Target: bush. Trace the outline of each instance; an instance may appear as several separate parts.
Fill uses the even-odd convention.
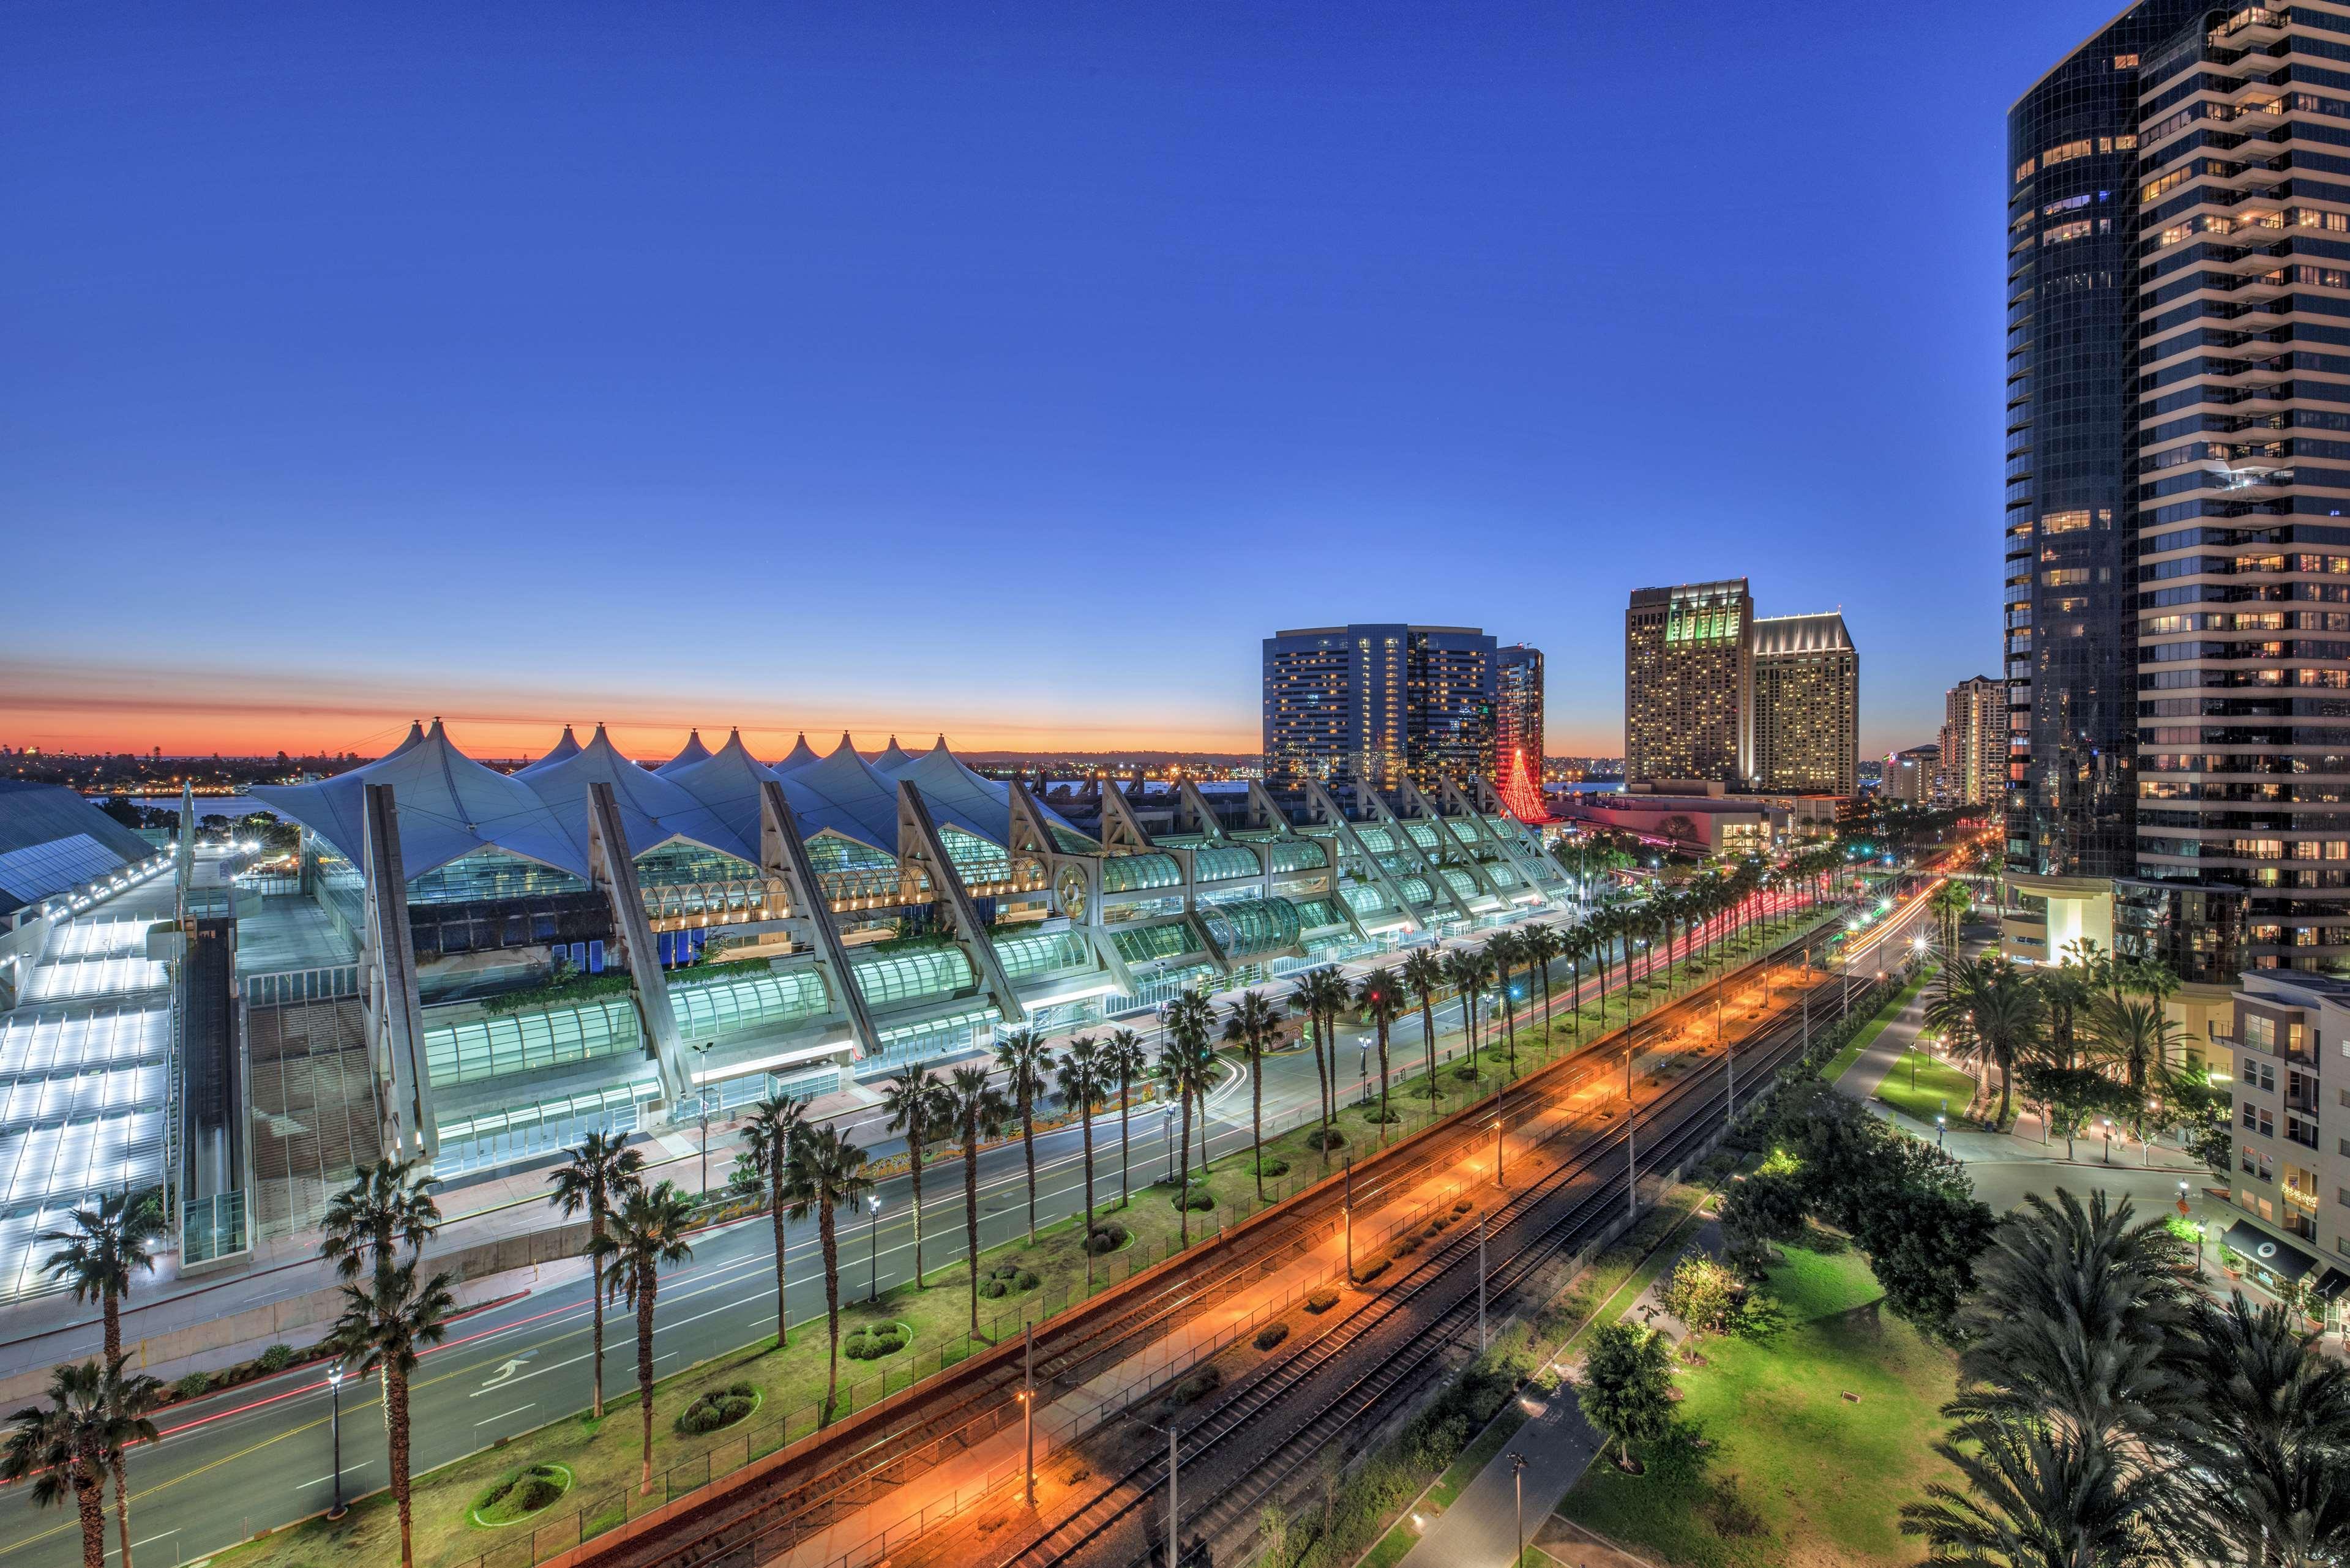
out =
[[[1024,1269],[1018,1272],[1013,1281],[1014,1288],[1023,1292],[1037,1288],[1041,1282],[1041,1278],[1037,1273]]]
[[[1406,1237],[1397,1242],[1392,1250],[1397,1256],[1407,1256],[1416,1252],[1422,1244],[1423,1237],[1414,1235]]]
[[[990,1278],[982,1282],[979,1288],[979,1294],[985,1299],[993,1300],[1005,1296],[1009,1288],[1006,1282],[1000,1279]]]
[[[1480,1075],[1472,1062],[1455,1068],[1452,1075],[1461,1082],[1475,1082]]]
[[[1357,1271],[1357,1283],[1366,1283],[1377,1277],[1387,1270],[1391,1260],[1388,1258],[1380,1258],[1366,1264]]]
[[[1344,1131],[1335,1126],[1326,1128],[1318,1128],[1307,1135],[1305,1141],[1307,1147],[1317,1150],[1333,1150],[1345,1147],[1347,1141]]]
[[[280,1343],[269,1346],[255,1359],[255,1365],[263,1373],[274,1373],[282,1370],[295,1361],[296,1354],[292,1346]]]
[[[1335,1286],[1317,1287],[1307,1295],[1305,1303],[1307,1311],[1316,1314],[1326,1312],[1337,1303],[1340,1298],[1340,1291]]]
[[[739,1384],[726,1389],[707,1392],[693,1401],[673,1419],[675,1429],[682,1435],[702,1435],[733,1425],[749,1416],[757,1404],[756,1393],[743,1393],[735,1391],[749,1386]]]
[[[1180,1198],[1170,1192],[1170,1200],[1178,1207],[1196,1211],[1212,1210],[1217,1205],[1211,1190],[1202,1182],[1195,1181]]]
[[[1021,1270],[1018,1264],[1007,1262],[993,1266],[989,1271],[988,1277],[1007,1282],[1016,1278]]]
[[[906,1325],[895,1323],[872,1325],[849,1335],[843,1342],[843,1353],[852,1359],[861,1361],[875,1360],[903,1349],[910,1340],[910,1331]]]
[[[1097,1255],[1103,1255],[1116,1251],[1124,1246],[1129,1239],[1129,1233],[1126,1228],[1115,1221],[1100,1221],[1096,1223],[1088,1237],[1087,1249]]]
[[[172,1386],[174,1394],[181,1398],[193,1398],[210,1391],[212,1385],[212,1375],[203,1372],[192,1372],[175,1380]]]
[[[1453,1213],[1460,1215],[1465,1215],[1474,1209],[1475,1205],[1472,1199],[1463,1198],[1455,1201],[1451,1207]]]
[[[1260,1351],[1270,1351],[1287,1338],[1291,1330],[1286,1323],[1276,1322],[1268,1324],[1260,1330],[1253,1338],[1253,1344]]]
[[[1167,1397],[1167,1405],[1178,1407],[1190,1405],[1219,1388],[1222,1383],[1221,1370],[1213,1363],[1201,1367],[1172,1386]]]
[[[561,1467],[547,1463],[538,1463],[501,1478],[475,1500],[473,1511],[484,1521],[494,1524],[509,1523],[546,1508],[564,1495],[570,1484],[570,1475]]]
[[[1288,1173],[1290,1167],[1286,1160],[1276,1158],[1260,1161],[1256,1174],[1264,1179],[1278,1178]]]

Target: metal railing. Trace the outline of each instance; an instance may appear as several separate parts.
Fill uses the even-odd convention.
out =
[[[240,982],[245,1001],[251,1005],[277,1005],[359,994],[359,968],[356,963],[303,970],[264,972],[244,976]]]

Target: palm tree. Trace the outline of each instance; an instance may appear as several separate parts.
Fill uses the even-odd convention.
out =
[[[1216,1023],[1213,1007],[1202,992],[1186,992],[1168,1007],[1168,1030],[1170,1036],[1182,1032],[1193,1039],[1189,1082],[1198,1106],[1199,1161],[1203,1172],[1210,1162],[1211,1127],[1204,1102],[1214,1080],[1214,1053],[1211,1043]]]
[[[1567,951],[1567,942],[1555,927],[1538,922],[1526,929],[1520,938],[1521,955],[1534,975],[1537,977],[1542,991],[1544,1052],[1545,1059],[1551,1044],[1550,1033],[1553,1022],[1553,992],[1551,966]]]
[[[2350,1442],[2350,1372],[2317,1349],[2317,1335],[2298,1324],[2283,1305],[2252,1306],[2239,1291],[2225,1308],[2198,1303],[2192,1355],[2200,1400],[2189,1448],[2200,1472],[2210,1478],[2210,1517],[2226,1549],[2213,1556],[2243,1563],[2290,1565],[2336,1563],[2350,1556],[2350,1477],[2345,1474],[2342,1454]]]
[[[1354,1002],[1373,1023],[1380,1064],[1379,1112],[1380,1139],[1383,1146],[1388,1137],[1389,1073],[1388,1045],[1391,1024],[1405,1006],[1405,994],[1394,970],[1379,969],[1367,973],[1355,992]]]
[[[1094,1113],[1107,1086],[1108,1077],[1103,1046],[1090,1036],[1071,1040],[1055,1071],[1055,1087],[1064,1104],[1076,1109],[1080,1127],[1083,1167],[1084,1228],[1081,1233],[1087,1262],[1088,1292],[1092,1287],[1093,1272],[1094,1157],[1091,1127]]]
[[[776,1094],[754,1106],[743,1128],[744,1153],[766,1187],[775,1266],[775,1287],[778,1348],[788,1348],[786,1225],[785,1212],[791,1147],[805,1129],[805,1103]]]
[[[2046,1021],[2046,1005],[2032,976],[2000,955],[1956,961],[1946,971],[1949,982],[1926,1009],[1926,1022],[1975,1060],[1997,1064],[2001,1073],[2001,1095],[1997,1116],[1997,1127],[2006,1127],[2012,1101],[2012,1080],[2014,1064],[2041,1035]]]
[[[1514,1009],[1511,988],[1512,971],[1523,955],[1523,944],[1514,933],[1503,929],[1495,933],[1485,944],[1482,955],[1492,966],[1498,978],[1496,1005],[1502,1013],[1505,1032],[1507,1071],[1513,1079],[1516,1075],[1514,1061]]]
[[[1103,1064],[1106,1072],[1117,1081],[1119,1096],[1120,1207],[1129,1202],[1128,1181],[1129,1115],[1133,1084],[1150,1069],[1144,1042],[1134,1031],[1121,1029],[1112,1032],[1103,1048]]]
[[[449,1273],[436,1273],[420,1283],[415,1260],[375,1271],[367,1285],[344,1285],[346,1305],[327,1340],[345,1366],[361,1375],[373,1370],[380,1375],[390,1470],[390,1486],[400,1519],[401,1568],[412,1568],[410,1379],[422,1351],[445,1338],[448,1318],[456,1306]]]
[[[2150,1087],[2172,1064],[2173,1058],[2184,1053],[2177,1027],[2170,1022],[2161,1002],[2127,996],[2099,995],[2089,1004],[2087,1033],[2105,1056],[2121,1067],[2132,1098],[2134,1133],[2142,1137]]]
[[[1446,954],[1443,964],[1444,976],[1459,995],[1463,1009],[1467,1063],[1471,1082],[1478,1078],[1476,1012],[1478,994],[1491,980],[1491,964],[1482,953],[1471,950],[1457,950]]]
[[[129,1521],[128,1450],[131,1443],[158,1441],[161,1434],[150,1417],[162,1401],[167,1389],[159,1378],[127,1371],[123,1359],[116,1358],[109,1366],[102,1379],[102,1394],[112,1420],[113,1440],[105,1456],[113,1480],[120,1546],[124,1568],[132,1563]]]
[[[79,1521],[84,1568],[103,1568],[105,1558],[104,1480],[107,1451],[115,1445],[117,1420],[106,1399],[103,1376],[95,1362],[60,1366],[53,1370],[47,1405],[22,1408],[10,1417],[11,1431],[0,1451],[0,1480],[32,1479],[31,1498],[36,1506],[52,1506],[71,1495]]]
[[[134,1271],[153,1271],[152,1245],[167,1234],[160,1194],[149,1188],[137,1192],[103,1194],[96,1206],[75,1210],[63,1228],[38,1232],[36,1242],[58,1249],[42,1265],[43,1273],[69,1286],[74,1300],[101,1304],[104,1365],[112,1366],[123,1356],[120,1303],[128,1294]]]
[[[1436,1115],[1436,1103],[1440,1094],[1437,1078],[1436,1033],[1432,1018],[1435,998],[1447,983],[1443,965],[1435,951],[1422,947],[1407,956],[1399,969],[1399,979],[1416,993],[1422,1023],[1430,1118]]]
[[[887,1115],[889,1130],[903,1134],[908,1146],[917,1269],[915,1282],[918,1289],[924,1288],[922,1260],[922,1176],[924,1147],[935,1128],[944,1125],[938,1085],[929,1077],[927,1068],[918,1067],[894,1080],[882,1091],[880,1106]]]
[[[1326,965],[1306,972],[1290,995],[1291,1009],[1308,1014],[1314,1025],[1315,1059],[1322,1096],[1321,1128],[1324,1136],[1316,1139],[1326,1170],[1328,1160],[1327,1130],[1336,1113],[1336,1021],[1348,1001],[1348,988],[1336,968]]]
[[[995,1044],[994,1064],[1007,1073],[1006,1087],[1021,1124],[1026,1174],[1027,1232],[1029,1244],[1034,1246],[1035,1228],[1035,1113],[1037,1100],[1043,1093],[1053,1057],[1046,1042],[1034,1031],[1024,1029],[1012,1032]]]
[[[1561,939],[1562,955],[1570,963],[1570,1034],[1579,1040],[1581,971],[1582,964],[1595,951],[1596,940],[1589,916],[1565,931]]]
[[[813,1210],[816,1218],[825,1280],[829,1342],[827,1390],[823,1407],[824,1419],[829,1420],[837,1397],[839,1324],[837,1212],[842,1206],[855,1207],[871,1192],[875,1182],[865,1173],[866,1153],[837,1128],[827,1127],[806,1131],[793,1140],[785,1192],[791,1204],[789,1217],[794,1222],[805,1220]]]
[[[649,1189],[639,1188],[630,1192],[610,1219],[610,1231],[598,1245],[598,1251],[607,1262],[606,1287],[615,1298],[625,1299],[636,1313],[636,1370],[640,1403],[641,1452],[640,1492],[650,1490],[652,1473],[654,1312],[660,1269],[690,1261],[692,1249],[684,1238],[694,1213],[692,1202],[671,1181],[664,1180]]]
[[[1964,1489],[1937,1480],[1927,1485],[1928,1501],[1903,1505],[1900,1530],[1929,1542],[1932,1563],[1997,1568],[2152,1568],[2177,1561],[2157,1527],[2169,1512],[2166,1494],[2176,1483],[2129,1446],[2023,1424],[1983,1420],[1961,1426],[1933,1449],[1964,1478]]]
[[[998,1135],[1012,1113],[1012,1106],[1002,1092],[991,1084],[985,1068],[968,1064],[955,1068],[941,1089],[939,1107],[943,1122],[956,1131],[961,1145],[968,1248],[971,1333],[974,1340],[980,1336],[977,1303],[980,1254],[977,1166],[980,1140]]]
[[[1261,1150],[1263,1073],[1262,1055],[1264,1047],[1279,1030],[1279,1016],[1260,992],[1246,990],[1228,1009],[1222,1034],[1225,1043],[1242,1045],[1250,1065],[1252,1099],[1252,1158],[1257,1198],[1261,1204],[1264,1198]]]
[[[1608,973],[1612,965],[1611,949],[1619,938],[1623,938],[1627,988],[1630,981],[1628,930],[1626,915],[1620,909],[1604,909],[1588,920],[1586,926],[1596,947],[1595,965],[1599,987],[1599,1027],[1604,1036],[1607,1029]]]
[[[1158,1071],[1180,1106],[1179,1179],[1175,1199],[1179,1211],[1180,1245],[1188,1247],[1190,1134],[1193,1097],[1200,1098],[1203,1123],[1208,1065],[1212,1058],[1208,1035],[1211,1016],[1208,1002],[1194,993],[1187,993],[1169,1008],[1168,1039]]]
[[[1935,916],[1946,957],[1957,954],[1960,923],[1973,902],[1964,884],[1953,880],[1945,882],[1929,899],[1929,907]]]
[[[567,1160],[552,1172],[547,1201],[567,1217],[585,1210],[589,1226],[588,1253],[592,1273],[591,1314],[593,1413],[599,1420],[604,1413],[604,1303],[600,1255],[597,1249],[614,1207],[640,1186],[644,1160],[640,1151],[625,1147],[624,1137],[598,1130],[588,1133]]]
[[[380,1275],[392,1270],[402,1249],[418,1253],[437,1230],[442,1216],[431,1193],[432,1179],[415,1176],[416,1162],[383,1159],[359,1171],[352,1183],[330,1200],[322,1220],[321,1257],[336,1262],[338,1276],[346,1282],[357,1279],[365,1269]]]

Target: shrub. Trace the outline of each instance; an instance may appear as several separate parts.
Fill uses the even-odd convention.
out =
[[[1175,1407],[1188,1406],[1219,1388],[1222,1383],[1221,1370],[1212,1363],[1199,1368],[1172,1386],[1167,1397],[1167,1404]]]
[[[1031,1271],[1022,1269],[1015,1276],[1013,1282],[1016,1289],[1024,1292],[1037,1288],[1041,1282],[1040,1275]]]
[[[295,1361],[296,1353],[292,1346],[281,1343],[269,1345],[255,1360],[255,1365],[263,1373],[273,1373],[282,1370]]]
[[[1097,1221],[1089,1234],[1087,1249],[1097,1256],[1117,1251],[1129,1240],[1129,1233],[1125,1227],[1115,1221]]]
[[[1305,1300],[1307,1312],[1318,1314],[1336,1304],[1340,1298],[1340,1291],[1333,1286],[1324,1286],[1313,1290]]]
[[[739,1393],[734,1390],[747,1386],[738,1384],[733,1388],[707,1392],[693,1401],[674,1418],[674,1428],[682,1435],[702,1435],[735,1424],[751,1414],[757,1402],[755,1393]]]
[[[1414,1235],[1406,1237],[1397,1242],[1392,1250],[1397,1256],[1407,1256],[1417,1251],[1422,1244],[1423,1237]]]
[[[1455,1068],[1453,1074],[1455,1078],[1463,1082],[1473,1082],[1478,1079],[1479,1074],[1473,1064],[1470,1063]]]
[[[854,1360],[868,1361],[880,1358],[901,1350],[910,1341],[910,1330],[903,1324],[890,1323],[872,1325],[849,1335],[843,1342],[843,1353]]]
[[[1379,1258],[1366,1264],[1357,1271],[1357,1283],[1366,1283],[1374,1279],[1386,1271],[1391,1260],[1388,1258]]]
[[[1451,1206],[1453,1213],[1465,1215],[1475,1207],[1473,1200],[1466,1198],[1462,1198],[1455,1201]]]
[[[1344,1147],[1347,1142],[1346,1134],[1336,1126],[1326,1128],[1318,1128],[1307,1135],[1305,1140],[1306,1147],[1317,1150],[1332,1150]]]
[[[1261,1178],[1271,1179],[1281,1177],[1288,1173],[1290,1167],[1286,1160],[1276,1158],[1260,1161],[1256,1172]]]
[[[979,1288],[979,1293],[983,1298],[992,1300],[1000,1298],[1005,1295],[1009,1288],[1005,1282],[1000,1279],[991,1278],[983,1282]]]
[[[1253,1339],[1253,1343],[1260,1351],[1269,1351],[1285,1340],[1290,1332],[1289,1325],[1282,1322],[1275,1322],[1266,1325],[1258,1332]]]
[[[1195,1182],[1180,1199],[1170,1192],[1170,1201],[1179,1207],[1195,1211],[1212,1210],[1217,1205],[1212,1193],[1205,1184]]]
[[[1017,1263],[1003,1263],[991,1267],[988,1277],[1000,1280],[1010,1281],[1016,1277],[1021,1271]]]
[[[489,1523],[507,1523],[546,1508],[566,1493],[571,1479],[561,1467],[541,1462],[499,1479],[473,1502],[473,1511]]]
[[[203,1372],[192,1372],[177,1379],[172,1386],[174,1393],[181,1398],[192,1398],[210,1391],[212,1385],[212,1375]]]

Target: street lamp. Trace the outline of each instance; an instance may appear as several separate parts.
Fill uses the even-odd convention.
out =
[[[1523,1511],[1523,1472],[1527,1460],[1523,1453],[1513,1453],[1512,1463],[1515,1502],[1517,1548],[1513,1568],[1521,1568],[1524,1556],[1524,1535]]]
[[[1174,1140],[1175,1113],[1171,1107],[1162,1112],[1162,1140],[1167,1149],[1168,1167],[1166,1180],[1171,1184],[1175,1179],[1175,1158],[1176,1151]]]
[[[705,1198],[709,1190],[708,1160],[709,1104],[706,1079],[707,1055],[714,1042],[703,1042],[693,1046],[700,1066],[697,1072],[697,1098],[700,1129],[700,1188]]]
[[[868,1220],[868,1305],[878,1300],[878,1218],[882,1207],[882,1201],[878,1195],[868,1195],[869,1214]]]
[[[2111,1165],[2111,1151],[2114,1125],[2110,1118],[2106,1117],[2102,1119],[2102,1127],[2104,1137],[2104,1163]]]
[[[347,1374],[339,1365],[327,1372],[332,1403],[331,1420],[334,1498],[333,1504],[327,1516],[329,1521],[338,1521],[345,1516],[347,1510],[342,1495],[339,1448],[339,1386]]]
[[[1945,1144],[1946,1116],[1939,1114],[1936,1118],[1938,1148],[1943,1147]]]

